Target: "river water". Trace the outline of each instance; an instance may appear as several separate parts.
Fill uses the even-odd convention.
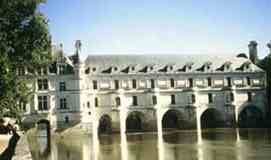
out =
[[[122,136],[118,134],[99,136],[99,139],[93,139],[91,135],[71,137],[54,138],[51,140],[51,144],[47,144],[43,137],[35,138],[29,142],[32,155],[34,160],[271,160],[271,129],[211,129],[209,130],[203,130],[201,136],[202,137],[200,141],[199,140],[197,132],[192,130],[164,132],[163,136],[159,136],[155,133],[135,133]]]

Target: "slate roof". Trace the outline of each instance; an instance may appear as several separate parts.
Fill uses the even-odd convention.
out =
[[[134,67],[133,73],[146,73],[150,72],[155,73],[161,73],[161,71],[166,72],[183,72],[184,67],[192,64],[191,72],[201,72],[198,70],[206,64],[210,64],[211,70],[213,72],[221,72],[220,68],[225,64],[230,64],[232,71],[241,71],[237,70],[246,63],[251,63],[251,67],[254,72],[264,72],[260,68],[253,64],[252,64],[250,60],[242,57],[238,57],[235,55],[181,55],[165,54],[163,55],[89,55],[85,61],[85,68],[95,68],[96,72],[94,73],[101,73],[106,70],[112,67],[117,67],[118,71],[113,73],[126,73],[122,71],[130,70],[129,67]],[[152,67],[151,71],[146,67]],[[173,69],[170,71],[168,70]]]

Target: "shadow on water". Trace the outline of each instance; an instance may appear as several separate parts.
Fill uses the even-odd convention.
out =
[[[197,142],[197,132],[194,130],[186,130],[163,132],[163,141],[158,144],[158,137],[156,133],[132,133],[126,134],[125,138],[127,142],[126,146],[121,144],[121,138],[119,134],[104,135],[100,135],[98,140],[99,146],[98,148],[94,145],[91,135],[86,135],[74,138],[52,138],[51,151],[47,155],[39,153],[42,146],[32,147],[32,154],[35,160],[74,160],[72,159],[81,160],[90,160],[94,159],[105,160],[109,159],[112,160],[169,160],[217,160],[215,159],[224,160],[230,159],[235,160],[260,159],[271,159],[271,129],[240,129],[238,133],[236,129],[204,129],[202,133],[203,143],[199,145]],[[98,149],[98,158],[93,158],[93,150]],[[126,153],[127,157],[123,157],[121,153]],[[41,143],[46,146],[42,139],[39,143]]]

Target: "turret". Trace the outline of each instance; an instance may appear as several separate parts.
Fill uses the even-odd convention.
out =
[[[256,41],[250,41],[249,46],[248,44],[249,52],[249,58],[252,62],[252,63],[256,64],[258,59],[257,50],[257,45],[258,45]]]

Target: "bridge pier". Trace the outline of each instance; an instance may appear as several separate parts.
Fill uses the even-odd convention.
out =
[[[160,110],[161,109],[156,109],[156,113],[157,125],[157,133],[158,147],[157,145],[158,149],[158,154],[159,154],[158,156],[159,160],[164,160],[164,151],[163,136],[162,121],[163,115]],[[156,107],[159,108],[159,106]]]
[[[197,107],[196,110],[196,119],[197,133],[198,144],[202,144],[202,140],[201,125],[201,116],[200,107]]]
[[[92,141],[93,147],[93,154],[94,158],[93,158],[94,160],[98,160],[99,150],[99,142],[98,133],[99,121],[98,116],[94,110],[93,114],[92,129],[92,137],[93,143]],[[94,109],[95,111],[95,108]]]

